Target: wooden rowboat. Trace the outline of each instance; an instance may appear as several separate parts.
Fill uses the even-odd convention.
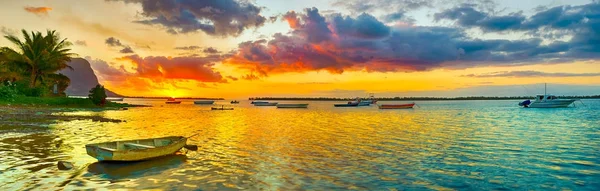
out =
[[[172,136],[168,137],[156,138],[149,139],[129,140],[89,144],[86,145],[87,154],[101,161],[141,161],[163,156],[174,154],[186,145],[187,138],[180,136]]]
[[[277,108],[307,108],[309,104],[277,104]]]
[[[383,104],[378,106],[380,110],[381,109],[409,109],[414,107],[415,103],[410,103],[412,104]]]

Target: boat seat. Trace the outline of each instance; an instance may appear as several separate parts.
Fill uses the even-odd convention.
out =
[[[98,148],[109,151],[114,152],[116,151],[116,149],[104,147],[98,146]]]
[[[145,145],[133,143],[124,143],[125,146],[130,147],[136,148],[147,149],[156,148],[153,146]]]

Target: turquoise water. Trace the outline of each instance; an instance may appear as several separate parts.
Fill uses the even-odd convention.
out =
[[[100,188],[105,189],[210,190],[329,190],[342,189],[373,190],[600,190],[600,100],[584,100],[585,106],[578,102],[575,108],[547,109],[517,108],[518,100],[488,101],[429,101],[417,102],[418,108],[406,110],[379,110],[375,107],[347,108],[333,108],[334,102],[310,102],[309,109],[277,109],[273,107],[254,107],[244,101],[232,111],[210,111],[210,106],[197,106],[188,101],[180,105],[165,105],[163,100],[125,100],[129,102],[154,105],[148,108],[133,108],[127,111],[71,112],[63,115],[97,115],[127,121],[122,123],[104,123],[85,120],[55,123],[47,127],[0,127],[0,189],[7,190],[35,189],[39,190]],[[187,143],[199,145],[199,151],[143,162],[126,164],[100,163],[85,154],[84,144],[93,142],[177,135],[188,136],[200,132]],[[66,160],[75,163],[76,170],[58,171],[54,163],[59,160]]]

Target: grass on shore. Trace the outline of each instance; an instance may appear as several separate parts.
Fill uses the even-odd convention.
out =
[[[104,107],[94,105],[91,100],[87,98],[79,98],[57,97],[33,97],[19,96],[14,98],[8,99],[0,99],[0,106],[18,106],[41,107],[55,107],[78,108],[118,108],[129,107],[134,106],[126,103],[119,103],[107,101]]]

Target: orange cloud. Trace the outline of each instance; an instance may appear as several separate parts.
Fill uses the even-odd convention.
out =
[[[53,9],[49,7],[33,7],[29,6],[24,8],[25,11],[35,14],[39,16],[47,16],[49,11]]]

